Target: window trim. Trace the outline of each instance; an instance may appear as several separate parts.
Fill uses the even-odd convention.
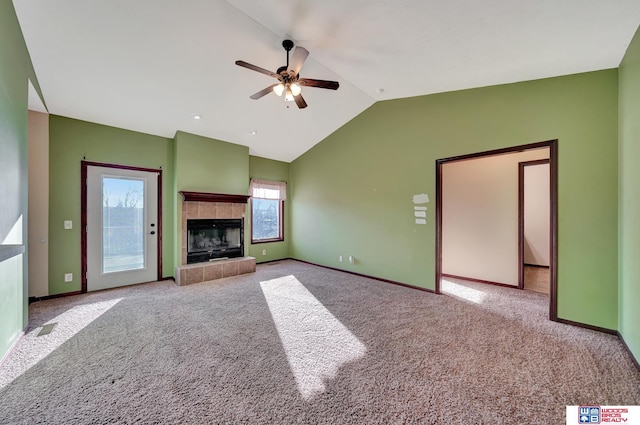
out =
[[[251,223],[251,244],[254,245],[277,242],[284,242],[284,229],[285,225],[284,210],[284,200],[279,200],[279,213],[280,217],[279,230],[279,234],[277,238],[263,239],[254,239],[253,213],[253,198],[252,196],[250,201]],[[276,199],[265,199],[269,200],[277,201]],[[265,198],[257,198],[259,199],[263,199]]]

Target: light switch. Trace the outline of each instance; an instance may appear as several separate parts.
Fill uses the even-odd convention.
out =
[[[70,220],[65,220],[64,223],[64,229],[67,230],[72,229],[72,221]]]

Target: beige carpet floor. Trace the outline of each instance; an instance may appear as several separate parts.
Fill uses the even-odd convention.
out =
[[[31,327],[0,369],[0,424],[526,424],[565,424],[565,406],[584,404],[617,405],[640,404],[640,374],[616,336],[547,321],[548,297],[537,293],[449,279],[442,284],[447,295],[432,294],[292,261],[258,265],[257,273],[179,288],[171,282],[159,282],[33,303],[30,307]],[[45,324],[57,323],[50,334],[37,337]]]

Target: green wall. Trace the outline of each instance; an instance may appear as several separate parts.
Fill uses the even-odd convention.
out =
[[[25,244],[27,240],[27,191],[28,187],[27,174],[27,118],[28,82],[30,78],[35,87],[39,88],[11,0],[0,0],[0,199],[2,203],[0,210],[0,244]],[[26,254],[22,254],[0,263],[0,358],[1,360],[26,326],[28,318],[28,283]]]
[[[179,190],[232,194],[248,194],[249,158],[249,147],[229,143],[214,139],[178,131],[175,137],[176,150],[175,155],[175,176]]]
[[[636,359],[640,359],[640,311],[639,307],[640,293],[640,236],[640,168],[637,163],[640,156],[640,30],[638,30],[628,49],[619,69],[619,213],[619,330]]]
[[[248,255],[255,257],[258,263],[287,258],[289,257],[289,246],[291,237],[290,228],[290,201],[286,200],[284,204],[284,241],[278,242],[255,244],[249,245]],[[289,184],[289,176],[290,164],[285,162],[277,161],[254,156],[249,156],[249,170],[250,178],[262,179],[276,181],[284,181],[288,183],[287,192],[290,193]],[[246,228],[249,233],[251,230],[251,214],[247,214]],[[261,254],[266,249],[266,255]]]
[[[249,151],[248,147],[179,131],[175,135],[173,152],[175,165],[175,176],[173,197],[175,201],[176,218],[174,231],[176,243],[174,248],[174,257],[175,265],[180,265],[182,261],[181,255],[182,237],[181,223],[182,211],[182,200],[179,191],[194,191],[227,194],[248,194],[249,178]],[[245,231],[245,246],[249,246],[250,237],[249,233]]]
[[[49,294],[55,294],[81,290],[81,242],[80,229],[81,207],[81,160],[149,168],[162,168],[162,186],[163,209],[166,213],[162,216],[163,234],[162,246],[163,260],[163,277],[173,276],[173,231],[174,225],[172,212],[174,208],[172,140],[160,137],[82,121],[50,115],[50,157],[49,244]],[[72,220],[74,225],[72,230],[63,230],[63,220]],[[64,273],[74,273],[74,282],[64,283]]]
[[[560,318],[612,329],[617,329],[617,115],[618,74],[616,69],[570,76],[381,102],[375,104],[291,164],[292,196],[290,253],[295,258],[431,289],[435,288],[435,160],[442,158],[559,138],[559,237],[558,314]],[[429,194],[427,225],[414,225],[412,195],[423,193]],[[356,264],[338,263],[338,255],[355,256]]]

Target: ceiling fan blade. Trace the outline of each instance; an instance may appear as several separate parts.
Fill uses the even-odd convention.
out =
[[[236,65],[265,74],[271,76],[275,78],[280,79],[279,75],[275,73],[254,65],[246,62],[244,61],[239,60],[235,62]]]
[[[339,83],[335,81],[320,80],[314,79],[301,78],[298,81],[299,84],[303,86],[320,88],[336,90],[339,88]]]
[[[289,64],[288,72],[292,78],[295,78],[299,73],[307,57],[308,57],[309,53],[304,47],[297,46],[294,51],[291,60]]]
[[[307,107],[307,104],[303,98],[301,94],[294,96],[294,98],[295,102],[300,110]]]
[[[256,100],[270,93],[271,92],[273,92],[273,88],[278,84],[274,84],[250,96],[250,98]]]

